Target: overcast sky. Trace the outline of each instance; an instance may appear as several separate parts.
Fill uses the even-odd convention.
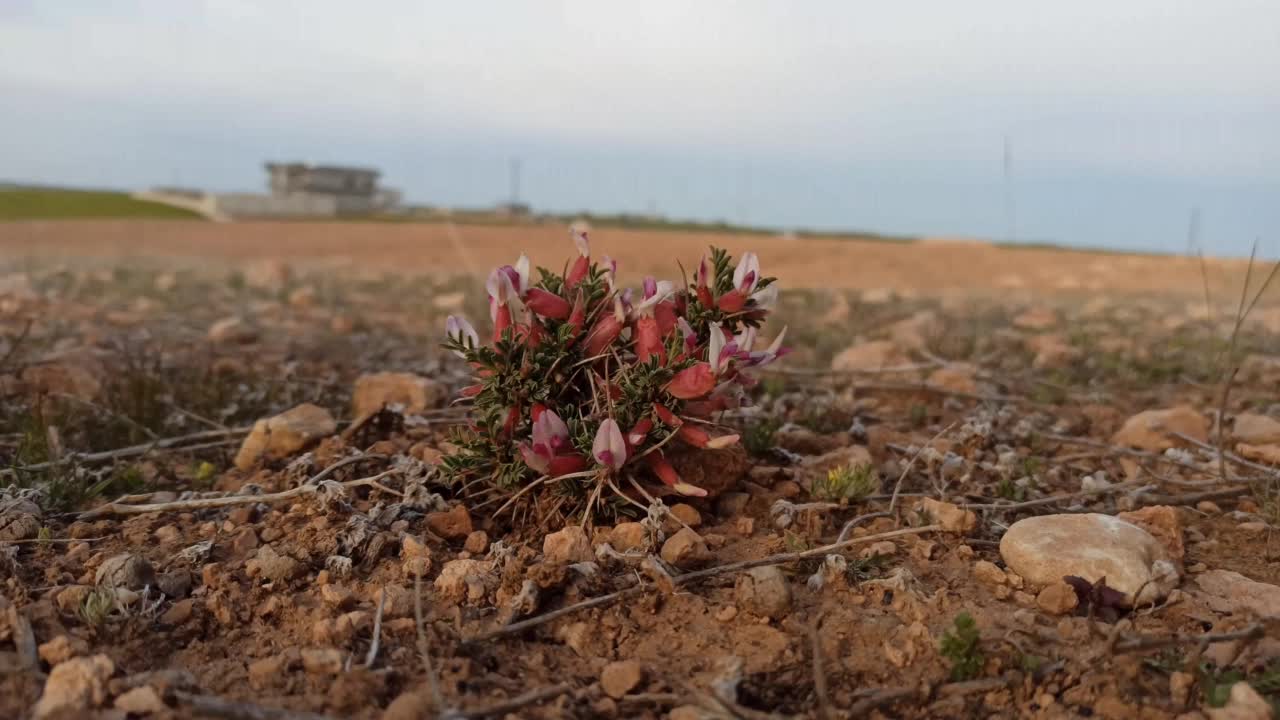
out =
[[[521,158],[521,197],[541,210],[656,211],[675,216],[791,227],[859,228],[876,231],[1024,239],[1171,251],[1185,250],[1190,209],[1201,208],[1202,244],[1212,252],[1242,254],[1256,237],[1270,256],[1280,252],[1280,4],[1274,0],[1146,0],[863,2],[577,1],[454,2],[317,0],[0,0],[0,179],[129,188],[164,183],[242,191],[263,188],[263,160],[306,160],[376,166],[415,203],[483,206],[508,197],[508,158]],[[1006,216],[1003,177],[1004,138],[1012,148],[1014,227]]]

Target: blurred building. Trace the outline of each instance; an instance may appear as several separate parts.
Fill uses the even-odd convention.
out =
[[[399,211],[402,196],[398,190],[382,187],[377,183],[381,174],[378,170],[366,168],[293,163],[266,163],[268,194],[246,193],[192,193],[160,188],[136,195],[190,209],[216,220],[283,217],[304,218],[310,217],[319,218],[366,215]]]

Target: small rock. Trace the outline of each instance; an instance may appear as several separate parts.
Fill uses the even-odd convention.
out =
[[[1015,327],[1025,330],[1046,330],[1056,326],[1059,321],[1058,315],[1054,310],[1044,307],[1034,307],[1026,310],[1013,318],[1012,323]]]
[[[1152,451],[1160,451],[1183,444],[1181,440],[1171,435],[1172,432],[1179,432],[1202,442],[1207,442],[1210,423],[1207,418],[1189,406],[1184,405],[1162,410],[1149,410],[1130,417],[1115,434],[1111,440],[1114,444]]]
[[[863,549],[858,555],[863,558],[880,557],[891,557],[897,553],[897,546],[891,541],[886,540],[875,543]],[[744,519],[750,520],[749,517]]]
[[[227,519],[235,525],[243,525],[251,523],[255,521],[257,513],[256,507],[252,505],[243,505],[230,510],[227,515]]]
[[[493,567],[492,562],[469,559],[458,559],[445,563],[434,582],[434,587],[443,599],[450,602],[459,602],[465,598],[474,602],[484,598],[490,584],[497,580],[492,577]]]
[[[292,557],[279,554],[269,545],[260,548],[254,559],[249,560],[246,564],[246,571],[252,577],[258,576],[272,582],[287,581],[295,578],[305,572],[305,567]]]
[[[257,690],[262,690],[271,686],[287,672],[289,657],[283,654],[278,654],[257,660],[249,664],[247,670],[248,677],[251,687]]]
[[[738,577],[735,587],[735,594],[739,608],[755,615],[772,619],[779,619],[789,614],[792,604],[792,597],[789,585],[784,574],[775,566],[765,566],[752,569]]]
[[[181,532],[175,525],[166,525],[156,529],[153,533],[154,537],[163,545],[173,544],[179,541],[182,537]]]
[[[177,599],[186,597],[190,592],[193,582],[192,576],[189,570],[181,569],[163,573],[157,577],[157,587],[168,599]]]
[[[677,503],[670,508],[671,515],[684,524],[691,528],[698,528],[702,523],[702,518],[700,513],[693,507],[685,503]]]
[[[249,344],[255,342],[258,337],[258,332],[244,320],[239,317],[228,317],[213,323],[207,331],[207,337],[209,341],[218,344]]]
[[[1238,443],[1235,451],[1245,458],[1253,461],[1270,465],[1280,465],[1280,444],[1253,445],[1246,443]]]
[[[1268,529],[1267,523],[1259,521],[1251,521],[1238,524],[1237,529],[1244,532],[1257,534],[1264,532]]]
[[[926,381],[928,385],[938,387],[955,392],[972,394],[979,392],[976,380],[977,366],[965,363],[953,363],[938,369],[929,375]]]
[[[0,515],[0,542],[12,542],[29,540],[36,538],[39,534],[41,523],[37,516],[23,512],[6,512]]]
[[[1177,508],[1170,506],[1149,506],[1139,510],[1119,513],[1117,517],[1144,529],[1160,541],[1173,559],[1180,562],[1186,556],[1183,538],[1183,526]]]
[[[1227,702],[1222,708],[1207,708],[1208,720],[1267,720],[1274,717],[1270,703],[1246,682],[1240,681],[1231,686]]]
[[[288,304],[296,308],[305,309],[314,306],[318,294],[313,286],[302,286],[293,290],[288,297]]]
[[[570,525],[559,531],[545,535],[542,553],[547,561],[565,564],[570,564],[594,561],[594,555],[590,541],[582,528],[575,525]]]
[[[922,498],[919,505],[920,509],[942,527],[944,531],[963,534],[972,531],[977,526],[977,515],[972,511],[963,509],[954,504],[940,501],[929,498]]]
[[[661,549],[660,556],[667,563],[678,568],[685,569],[695,566],[704,562],[711,556],[704,540],[694,531],[686,528],[681,530],[666,540]]]
[[[401,405],[406,414],[416,414],[441,404],[446,398],[447,392],[441,384],[433,380],[410,373],[383,372],[363,375],[356,380],[353,392],[352,406],[354,418],[362,418],[389,405]]]
[[[1206,500],[1196,503],[1196,509],[1201,512],[1208,514],[1220,514],[1222,511],[1219,505],[1218,505],[1212,501]]]
[[[100,706],[106,699],[106,682],[115,673],[115,666],[108,656],[100,655],[75,658],[55,666],[50,673],[41,696],[33,710],[33,716],[38,719],[49,717],[81,717],[92,707]]]
[[[338,609],[345,610],[350,608],[354,603],[354,597],[351,591],[344,586],[337,584],[332,583],[321,586],[320,590],[321,598],[325,604]]]
[[[1162,544],[1142,528],[1111,516],[1099,514],[1058,514],[1026,518],[1015,523],[1006,531],[1000,542],[1000,553],[1007,566],[1033,585],[1042,586],[1058,582],[1065,576],[1077,576],[1094,583],[1105,577],[1108,586],[1125,594],[1130,605],[1134,602],[1133,594],[1142,588],[1141,604],[1165,597],[1178,581],[1177,568]]]
[[[743,514],[751,498],[750,494],[739,492],[726,492],[717,499],[716,507],[716,511],[720,516],[732,518]]]
[[[291,456],[316,440],[332,435],[336,430],[336,421],[327,410],[312,404],[303,404],[272,418],[258,420],[242,444],[235,458],[235,466],[242,471],[250,470],[260,459],[279,459]]]
[[[1261,444],[1280,443],[1280,420],[1264,415],[1253,413],[1242,413],[1236,416],[1231,436],[1237,441],[1256,445]]]
[[[114,707],[127,713],[141,715],[153,714],[166,711],[167,707],[155,689],[146,684],[134,688],[117,697],[114,702]]]
[[[715,616],[718,621],[723,622],[728,622],[737,617],[738,613],[737,607],[733,605],[727,605],[718,610]]]
[[[1078,360],[1082,354],[1080,349],[1071,345],[1069,341],[1060,334],[1050,333],[1049,334],[1035,335],[1028,337],[1025,341],[1026,348],[1035,354],[1031,365],[1037,369],[1053,369],[1065,367]]]
[[[853,345],[837,354],[831,362],[831,369],[839,372],[862,371],[876,371],[909,363],[909,357],[891,340],[879,340]]]
[[[1201,573],[1195,577],[1195,582],[1203,592],[1208,605],[1213,611],[1234,613],[1246,611],[1260,617],[1280,616],[1280,586],[1254,581],[1239,573],[1232,571],[1217,569]]]
[[[625,552],[633,550],[646,550],[649,546],[649,534],[647,529],[641,522],[622,522],[614,526],[610,531],[608,537],[609,544],[616,550],[620,552]]]
[[[104,561],[95,574],[95,583],[100,586],[133,590],[142,590],[145,586],[157,584],[153,568],[145,558],[131,553],[124,553],[111,557]]]
[[[242,559],[259,546],[259,539],[255,530],[251,527],[241,527],[232,536],[229,542],[230,557],[237,559]]]
[[[186,622],[192,615],[195,601],[192,599],[183,599],[175,603],[160,616],[159,620],[162,624],[170,626],[177,626]]]
[[[472,519],[466,507],[460,504],[447,511],[429,513],[426,517],[427,527],[435,534],[445,539],[459,539],[466,538],[473,530]]]
[[[429,693],[422,691],[410,691],[401,694],[387,706],[382,715],[380,720],[420,720],[437,716],[436,709],[432,698]]]
[[[695,705],[681,705],[672,709],[668,715],[668,720],[704,720],[707,716],[706,712],[699,706]]]
[[[52,667],[71,659],[88,653],[89,649],[88,643],[80,638],[68,635],[60,635],[38,646],[38,655],[40,659]]]
[[[975,562],[972,573],[975,579],[990,585],[1005,585],[1007,581],[1006,573],[993,563],[985,560]]]
[[[488,551],[489,543],[489,539],[487,533],[482,530],[475,530],[468,534],[464,543],[464,549],[474,555],[481,555]]]
[[[306,672],[314,674],[331,675],[336,675],[342,671],[343,663],[343,654],[336,648],[309,648],[301,650],[301,661]]]
[[[1074,589],[1062,580],[1051,584],[1044,587],[1036,597],[1036,605],[1049,614],[1062,615],[1072,612],[1078,606],[1078,597]]]
[[[1190,692],[1195,683],[1195,676],[1189,673],[1180,671],[1175,671],[1170,674],[1169,681],[1171,699],[1175,707],[1181,708],[1186,706],[1190,696]]]
[[[640,685],[643,680],[644,673],[642,665],[638,661],[632,660],[613,661],[604,667],[600,677],[600,684],[605,693],[614,699],[620,699]]]
[[[385,592],[384,617],[390,619],[408,617],[414,614],[414,597],[413,592],[404,586],[396,585],[387,585],[382,588]],[[376,592],[371,598],[376,606],[380,599],[380,595]]]
[[[28,366],[21,374],[22,383],[34,394],[41,395],[66,394],[85,401],[94,401],[102,392],[102,383],[95,372],[79,364],[67,362],[36,365]]]

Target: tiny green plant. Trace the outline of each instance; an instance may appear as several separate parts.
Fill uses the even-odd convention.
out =
[[[747,389],[758,384],[748,371],[769,364],[788,351],[782,345],[785,329],[765,348],[756,336],[778,300],[774,279],[762,275],[756,254],[745,252],[735,265],[727,253],[714,247],[682,285],[647,277],[638,293],[616,283],[617,264],[609,259],[593,262],[585,232],[574,232],[578,255],[562,272],[532,267],[527,256],[493,271],[486,282],[492,326],[491,342],[483,343],[472,324],[458,315],[447,318],[445,348],[469,363],[475,379],[460,395],[471,403],[471,423],[452,437],[457,450],[442,461],[444,477],[460,486],[479,487],[520,498],[532,483],[587,501],[567,503],[564,512],[591,514],[601,493],[590,491],[645,471],[683,496],[704,496],[705,490],[683,480],[668,456],[679,451],[722,450],[738,443],[739,435],[722,432],[714,418],[722,411],[743,406]]]
[[[46,526],[39,527],[37,538],[40,545],[48,545],[52,539],[52,531],[50,527]]]
[[[744,428],[742,435],[742,444],[749,453],[756,456],[763,455],[774,447],[774,436],[782,423],[780,419],[773,417],[765,417],[753,421]]]
[[[974,679],[979,675],[985,662],[985,658],[980,647],[980,635],[973,617],[968,612],[962,612],[955,617],[952,627],[944,632],[940,646],[940,653],[951,662],[950,678],[954,681],[962,681]]]
[[[811,494],[814,498],[830,502],[851,503],[861,500],[872,494],[877,488],[879,483],[877,474],[870,464],[863,463],[855,465],[843,465],[830,469],[825,476],[815,479],[811,487]]]
[[[84,623],[90,627],[95,628],[102,626],[116,607],[116,596],[113,588],[95,588],[86,595],[79,606],[77,614]]]

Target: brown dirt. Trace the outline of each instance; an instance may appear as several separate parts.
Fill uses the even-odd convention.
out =
[[[786,287],[849,289],[891,288],[903,293],[956,290],[1045,292],[1049,291],[1174,292],[1193,297],[1202,295],[1202,273],[1197,259],[1034,248],[1014,249],[967,241],[927,240],[916,243],[816,238],[790,239],[769,236],[632,230],[601,228],[592,232],[594,254],[617,258],[625,277],[672,276],[675,258],[692,263],[706,246],[716,244],[737,255],[748,249],[757,252],[767,273],[776,275]],[[482,274],[495,265],[511,263],[521,250],[535,258],[560,258],[571,250],[566,227],[556,224],[485,226],[438,223],[253,222],[216,224],[195,221],[105,221],[0,223],[0,252],[11,257],[33,255],[83,259],[87,257],[177,260],[188,265],[205,259],[231,264],[274,258],[332,270],[391,270],[410,273]],[[1243,261],[1208,260],[1213,284],[1237,288],[1247,265]]]
[[[713,566],[831,543],[848,519],[889,508],[887,495],[902,476],[901,512],[860,524],[854,536],[919,526],[918,497],[982,503],[1023,501],[1079,492],[1083,476],[1102,472],[1114,483],[1132,475],[1149,489],[1079,500],[1076,509],[1110,513],[1148,504],[1175,504],[1187,548],[1186,575],[1169,603],[1112,618],[1048,615],[1031,598],[975,579],[976,561],[1002,562],[995,544],[1009,523],[1055,506],[982,511],[973,531],[896,536],[872,558],[858,545],[839,552],[850,570],[811,588],[820,560],[781,563],[792,604],[772,620],[753,613],[732,573],[662,591],[651,584],[626,598],[479,643],[465,642],[495,628],[527,579],[540,587],[526,617],[630,587],[644,576],[635,560],[601,559],[594,574],[543,561],[543,532],[460,490],[424,482],[449,505],[464,505],[480,537],[439,538],[450,524],[382,488],[349,488],[343,497],[84,520],[74,514],[128,493],[163,501],[179,494],[288,491],[354,451],[436,462],[458,412],[434,407],[415,420],[386,415],[322,440],[307,453],[238,471],[232,462],[238,444],[151,453],[106,465],[68,456],[52,471],[20,472],[21,485],[40,488],[42,533],[0,551],[0,717],[28,717],[53,666],[47,659],[24,669],[5,604],[30,622],[38,644],[66,635],[77,653],[109,655],[116,669],[94,707],[65,717],[112,717],[111,704],[132,686],[153,686],[164,703],[156,717],[193,717],[192,695],[334,717],[432,717],[413,606],[415,570],[423,570],[423,634],[447,704],[475,715],[524,693],[566,684],[562,691],[496,717],[842,717],[856,707],[879,717],[1204,717],[1206,694],[1228,681],[1227,669],[1197,662],[1192,644],[1142,653],[1113,653],[1107,640],[1238,631],[1255,616],[1213,608],[1194,581],[1204,570],[1231,570],[1277,585],[1275,474],[1236,466],[1252,483],[1222,483],[1214,456],[1187,449],[1183,465],[1049,438],[1055,434],[1103,443],[1135,411],[1185,404],[1210,415],[1219,403],[1221,328],[1207,326],[1183,298],[1104,299],[1054,304],[1049,328],[1018,328],[1026,303],[977,299],[867,301],[863,295],[826,290],[785,293],[780,310],[798,350],[758,390],[760,414],[735,418],[751,454],[730,496],[694,503]],[[452,264],[445,226],[97,224],[0,228],[0,247],[33,252],[30,296],[0,300],[0,465],[27,465],[63,453],[99,451],[255,420],[310,401],[348,422],[355,377],[371,371],[416,371],[457,390],[466,370],[435,346],[448,297],[473,282],[377,274]],[[694,259],[705,242],[756,247],[764,263],[820,286],[991,289],[990,278],[1022,272],[1030,286],[1111,263],[1129,291],[1200,280],[1175,260],[942,246],[677,236],[602,231],[598,247],[640,267],[668,270],[673,256]],[[153,269],[117,263],[95,270],[49,268],[48,255],[138,256],[154,264],[162,247],[165,260],[307,258],[275,287],[228,283],[225,274],[188,271],[164,278]],[[771,511],[778,500],[805,504],[826,490],[815,455],[832,450],[870,459],[876,488],[839,506],[801,511],[783,528]],[[146,557],[165,587],[95,617],[85,598],[105,561],[124,551]],[[538,259],[564,255],[561,228],[463,229],[473,263],[508,261],[518,238]],[[822,372],[846,345],[889,337],[918,369],[850,376]],[[1279,413],[1280,365],[1252,360],[1239,377],[1227,410]],[[954,684],[939,642],[963,611],[976,619],[983,659],[969,684]],[[1274,636],[1244,649],[1231,668],[1273,694],[1279,671]],[[965,390],[923,386],[938,357],[970,363],[978,370]],[[642,664],[640,683],[619,699],[598,682],[606,665],[625,658]],[[461,558],[484,562],[460,600],[434,584],[446,564]],[[258,332],[242,342],[209,342],[206,328],[235,313]],[[81,402],[50,394],[56,373],[23,372],[50,365],[76,368],[96,381],[63,387]],[[1280,357],[1280,334],[1260,327],[1241,339],[1242,354]],[[1037,366],[1035,336],[1058,333],[1066,356]],[[393,461],[371,460],[331,474],[339,482],[375,474]],[[364,669],[382,590],[387,594],[377,659]],[[1171,672],[1189,668],[1195,685],[1184,698],[1170,692]],[[1209,507],[1186,495],[1241,487]],[[332,269],[346,262],[370,270],[359,277]],[[464,299],[473,317],[483,317],[483,298]],[[387,477],[382,484],[402,493],[406,478]],[[911,461],[927,443],[941,454]],[[349,573],[328,558],[351,557]],[[726,467],[710,455],[704,473]],[[916,317],[914,336],[897,323]],[[1205,657],[1231,661],[1219,646]]]

